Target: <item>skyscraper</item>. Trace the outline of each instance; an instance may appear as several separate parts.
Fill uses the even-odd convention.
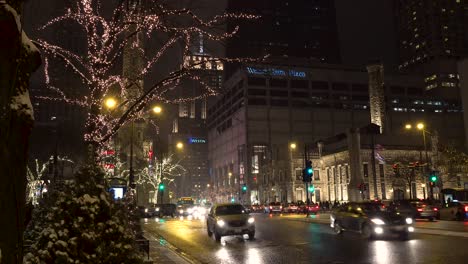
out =
[[[228,32],[233,30],[239,24],[239,31],[234,38],[228,40],[226,47],[226,56],[231,57],[259,57],[265,55],[310,58],[329,63],[337,63],[341,62],[339,48],[334,1],[326,0],[297,0],[293,1],[271,0],[252,1],[248,0],[228,0],[227,11],[236,13],[240,12],[259,15],[260,19],[253,21],[233,21],[228,23]]]
[[[396,3],[397,23],[399,43],[399,55],[400,59],[399,66],[400,71],[407,72],[415,72],[423,74],[427,91],[439,87],[444,89],[458,87],[458,76],[456,68],[456,61],[467,54],[467,36],[468,2],[460,0],[398,0]]]

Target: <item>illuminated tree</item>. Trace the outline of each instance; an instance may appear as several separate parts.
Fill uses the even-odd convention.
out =
[[[153,200],[157,202],[158,192],[158,188],[159,184],[163,182],[168,185],[174,181],[176,177],[182,176],[186,171],[179,163],[181,161],[173,162],[172,155],[166,158],[163,158],[162,162],[156,162],[155,166],[151,168],[146,168],[142,170],[137,181],[138,184],[148,184],[155,190]]]
[[[49,160],[41,164],[38,159],[35,159],[35,165],[33,171],[27,166],[27,187],[26,192],[27,196],[26,198],[26,202],[32,202],[33,205],[37,204],[37,198],[42,195],[47,180],[51,180],[47,178],[48,174],[48,170],[50,166],[53,166],[53,157],[51,156]],[[68,163],[73,164],[74,162],[66,157],[57,156],[57,161],[60,163]],[[39,188],[39,195],[36,194]]]
[[[85,39],[86,52],[80,54],[43,39],[38,39],[34,42],[44,51],[44,69],[47,88],[52,91],[53,95],[39,96],[40,99],[62,101],[82,107],[87,111],[85,140],[93,146],[101,146],[127,122],[140,118],[144,118],[145,108],[149,102],[176,103],[198,99],[213,95],[217,92],[204,83],[203,78],[197,74],[196,69],[203,65],[221,62],[236,62],[242,60],[233,58],[213,58],[193,63],[184,62],[182,58],[191,55],[189,49],[193,37],[201,35],[211,41],[222,41],[233,36],[238,31],[237,27],[231,32],[220,31],[220,27],[229,19],[256,19],[254,15],[224,13],[209,19],[203,19],[190,10],[183,8],[171,7],[171,1],[151,0],[144,1],[136,0],[121,1],[114,6],[109,7],[110,3],[102,3],[98,0],[79,0],[67,10],[64,15],[54,18],[39,29],[43,30],[56,26],[62,26],[71,22],[83,32]],[[55,86],[51,67],[56,60],[63,62],[80,80],[82,84],[81,91],[69,91],[64,87]],[[172,68],[167,73],[143,87],[143,79],[155,74],[155,70],[162,62],[162,57],[168,56],[170,49],[182,49],[178,57],[174,57],[172,61],[180,61],[174,66],[166,66]],[[185,81],[195,81],[202,87],[200,93],[185,97],[174,98],[171,91]],[[103,112],[104,100],[108,95],[126,99],[118,105],[123,110],[116,116]],[[120,70],[118,66],[121,60],[127,60],[130,55],[141,68]],[[156,39],[161,43],[157,49],[145,52],[143,43]],[[113,12],[104,12],[110,8]]]

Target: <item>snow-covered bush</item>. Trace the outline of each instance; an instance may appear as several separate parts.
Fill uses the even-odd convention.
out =
[[[133,218],[133,206],[123,202],[115,202],[107,191],[104,182],[104,175],[99,168],[90,166],[82,168],[77,174],[73,183],[59,183],[49,189],[49,191],[41,201],[33,213],[33,217],[24,238],[32,244],[25,257],[25,263],[141,263],[139,253],[136,248],[135,241],[138,228]]]

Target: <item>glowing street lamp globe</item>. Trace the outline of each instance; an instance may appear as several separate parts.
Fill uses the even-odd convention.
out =
[[[157,114],[163,113],[162,112],[162,108],[160,106],[157,106],[153,107],[153,112]]]
[[[112,109],[116,107],[117,103],[117,101],[113,98],[108,98],[107,100],[106,98],[105,105],[108,109]]]
[[[417,125],[417,129],[421,130],[424,129],[424,124],[422,123],[418,123]]]

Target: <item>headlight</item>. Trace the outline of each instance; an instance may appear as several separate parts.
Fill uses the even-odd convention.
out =
[[[183,210],[179,210],[179,212],[181,215],[184,211]]]
[[[160,208],[156,208],[156,211],[160,211]]]
[[[223,227],[225,224],[226,223],[222,220],[218,220],[217,223],[220,227]]]
[[[413,223],[413,219],[411,218],[406,218],[405,220],[407,224],[412,224]]]
[[[253,222],[254,224],[255,219],[254,221],[254,217],[253,219],[252,217],[248,219],[248,223],[252,224]]]
[[[193,212],[193,208],[188,208],[187,211],[188,213],[192,213]]]
[[[372,222],[377,225],[383,225],[386,223],[382,220],[377,218],[373,219],[371,219]]]
[[[149,212],[148,211],[147,207],[146,209],[145,207],[145,213]]]

